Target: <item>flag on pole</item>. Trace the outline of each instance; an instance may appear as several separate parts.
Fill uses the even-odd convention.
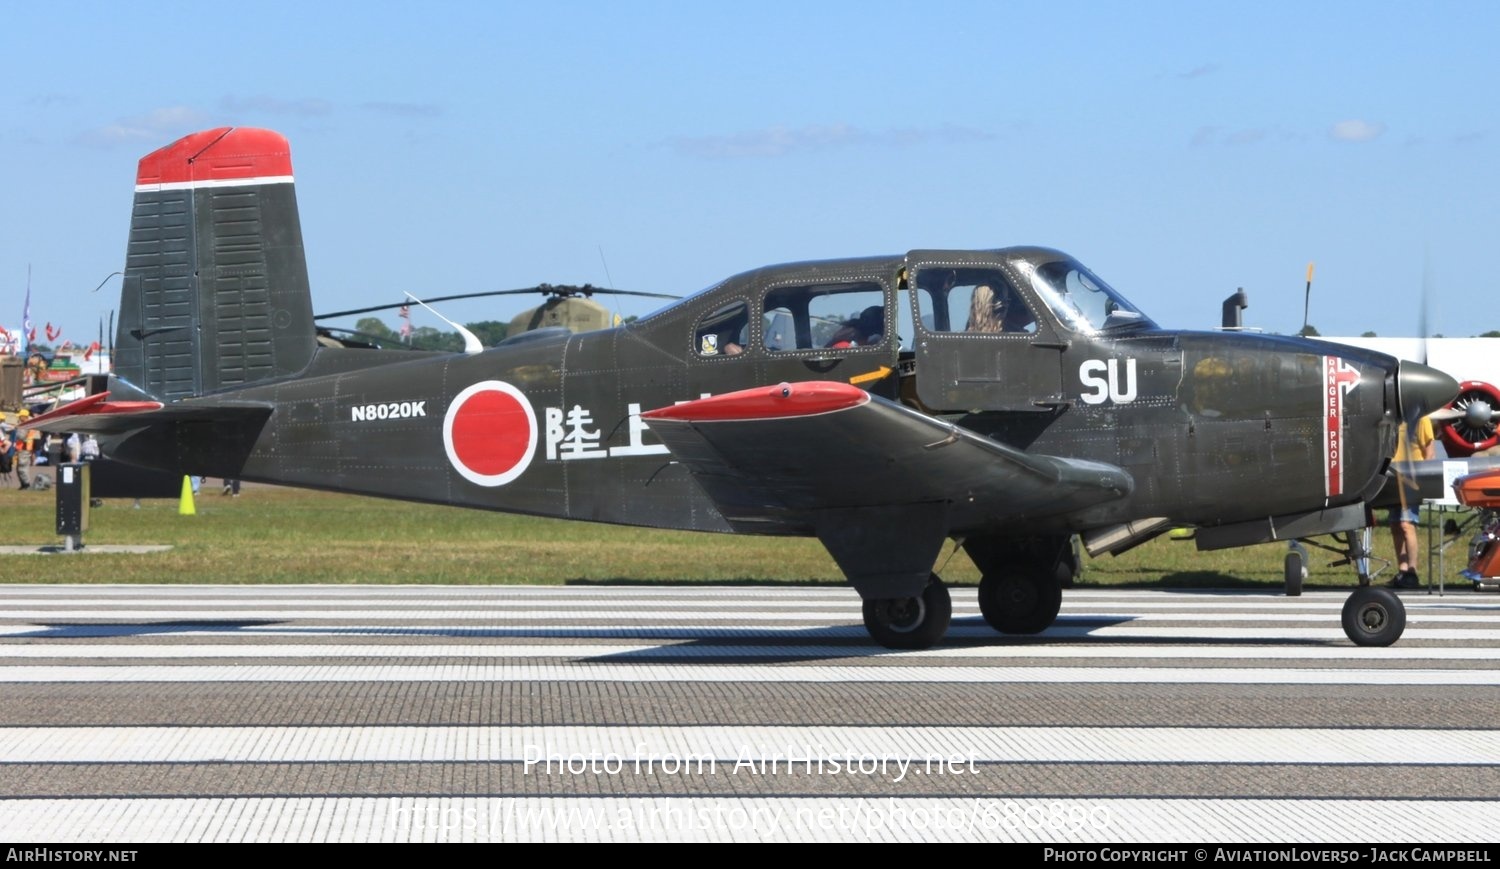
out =
[[[26,349],[29,354],[30,343],[35,340],[35,330],[34,325],[31,319],[30,306],[30,271],[28,266],[28,281],[26,290],[23,314],[22,334],[25,336],[27,344]]]
[[[61,328],[54,328],[50,322],[45,323],[45,334],[49,342],[55,342],[61,334]]]
[[[409,343],[412,332],[410,321],[410,309],[409,305],[402,305],[399,310],[399,316],[403,321],[399,331],[400,336]]]

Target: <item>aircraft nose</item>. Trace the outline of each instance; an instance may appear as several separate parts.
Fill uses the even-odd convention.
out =
[[[1399,362],[1396,378],[1397,388],[1397,413],[1405,420],[1413,421],[1447,405],[1459,393],[1459,383],[1446,373],[1426,365],[1404,360]]]

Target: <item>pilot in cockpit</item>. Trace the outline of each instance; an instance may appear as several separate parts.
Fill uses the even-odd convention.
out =
[[[970,312],[966,329],[973,332],[988,333],[1017,332],[1031,332],[1035,330],[1035,321],[1028,308],[1016,298],[1014,291],[1004,286],[997,292],[988,284],[976,286],[971,299]]]

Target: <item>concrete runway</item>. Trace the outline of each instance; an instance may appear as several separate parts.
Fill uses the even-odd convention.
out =
[[[14,842],[313,841],[904,841],[1457,843],[1491,841],[1500,776],[1500,598],[1460,590],[1443,597],[1407,592],[1407,635],[1391,649],[1354,648],[1338,626],[1344,593],[1068,591],[1058,624],[1039,637],[1000,637],[980,620],[973,589],[955,589],[954,626],[942,647],[914,654],[885,651],[866,640],[852,590],[749,587],[0,586],[0,599],[0,839]]]

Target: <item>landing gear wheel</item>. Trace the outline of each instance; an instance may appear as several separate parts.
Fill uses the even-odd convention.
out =
[[[943,638],[951,622],[952,606],[949,591],[942,581],[934,574],[920,596],[907,598],[868,599],[863,602],[863,617],[867,631],[878,644],[893,649],[912,650],[929,648]]]
[[[1056,574],[1051,570],[1044,572],[1015,572],[1002,575],[987,574],[982,577],[978,591],[978,599],[982,615],[989,625],[1002,633],[1013,634],[1036,634],[1051,626],[1055,621],[1060,609],[1062,590]]]
[[[1389,646],[1398,640],[1404,631],[1406,617],[1404,605],[1396,594],[1387,589],[1374,586],[1359,587],[1350,595],[1342,610],[1342,624],[1347,636],[1358,646]]]
[[[1304,556],[1295,549],[1287,553],[1284,560],[1284,580],[1286,596],[1294,597],[1302,595],[1303,585],[1307,572],[1304,564]]]

